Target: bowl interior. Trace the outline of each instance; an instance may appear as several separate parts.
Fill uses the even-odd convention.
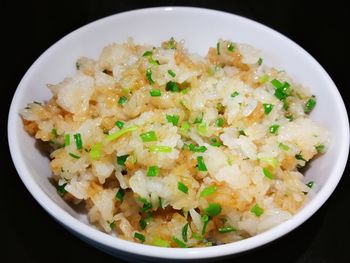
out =
[[[45,84],[59,82],[68,76],[74,74],[75,68],[75,61],[81,56],[97,58],[103,47],[112,42],[124,42],[128,37],[132,37],[136,43],[145,43],[157,45],[162,41],[172,37],[185,40],[185,46],[192,52],[205,55],[209,46],[215,46],[218,38],[229,39],[237,42],[250,44],[262,50],[264,61],[267,65],[286,70],[296,81],[309,88],[317,97],[317,106],[312,113],[311,118],[322,123],[330,130],[332,141],[326,154],[312,162],[305,176],[305,181],[315,180],[316,192],[315,203],[312,209],[308,211],[308,204],[295,216],[300,218],[283,229],[283,224],[267,232],[275,231],[264,240],[242,241],[234,244],[224,245],[229,248],[213,253],[192,253],[184,251],[184,255],[188,257],[207,257],[227,254],[249,249],[269,241],[291,230],[308,218],[323,203],[333,190],[339,180],[344,168],[347,157],[349,142],[348,120],[343,102],[335,86],[327,74],[317,62],[301,48],[288,39],[273,30],[254,22],[238,16],[215,11],[191,8],[155,8],[118,14],[88,25],[72,33],[59,41],[41,56],[32,66],[19,85],[12,104],[9,117],[9,140],[11,151],[17,170],[27,187],[44,208],[51,213],[57,213],[56,218],[65,224],[72,223],[69,227],[73,228],[77,227],[77,221],[69,221],[70,216],[61,212],[60,207],[73,217],[87,223],[86,217],[73,209],[62,200],[49,180],[51,173],[48,164],[48,158],[37,149],[35,142],[24,130],[21,119],[18,113],[30,102],[48,100],[51,95]],[[144,253],[155,256],[171,257],[171,253],[159,252],[157,248]],[[93,232],[90,237],[98,236],[98,242],[104,242],[105,234]],[[78,233],[88,228],[79,228]],[[126,242],[130,246],[138,245]],[[324,194],[319,196],[324,187]],[[121,245],[123,251],[125,243]],[[176,257],[181,257],[179,253]]]

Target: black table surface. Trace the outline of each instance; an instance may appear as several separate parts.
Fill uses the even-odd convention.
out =
[[[124,262],[123,260],[114,258],[88,245],[71,234],[52,219],[34,200],[21,181],[12,163],[8,148],[6,126],[8,111],[13,94],[20,80],[30,66],[42,52],[66,34],[87,23],[112,14],[145,7],[173,5],[205,7],[229,12],[247,17],[262,23],[278,31],[292,39],[317,59],[333,79],[347,104],[349,100],[344,93],[350,88],[349,74],[350,58],[349,54],[350,50],[346,37],[350,32],[346,25],[350,12],[346,5],[335,1],[326,2],[320,1],[312,3],[308,1],[147,1],[87,1],[3,1],[1,9],[2,43],[3,48],[0,55],[6,59],[0,76],[6,80],[1,83],[1,143],[2,154],[0,155],[2,176],[0,205],[1,243],[0,262],[81,262],[85,260],[89,262]],[[300,227],[276,241],[248,253],[223,262],[291,262],[350,262],[350,232],[349,193],[350,189],[349,166],[343,176],[335,191],[322,208]]]

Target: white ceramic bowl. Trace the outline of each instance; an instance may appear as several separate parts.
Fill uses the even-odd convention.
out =
[[[340,179],[347,161],[349,146],[349,123],[344,103],[335,85],[323,68],[302,48],[284,36],[269,28],[253,21],[232,14],[197,8],[167,7],[138,10],[117,14],[89,24],[71,33],[56,43],[40,56],[27,72],[18,86],[11,105],[8,123],[9,144],[13,160],[20,177],[29,191],[45,210],[59,222],[82,239],[114,255],[131,257],[179,259],[194,259],[218,257],[242,252],[260,246],[280,237],[297,227],[314,214],[332,193]],[[190,51],[204,55],[208,47],[214,45],[219,38],[230,39],[236,42],[248,43],[262,50],[265,63],[287,71],[295,80],[310,88],[317,97],[317,106],[312,114],[312,118],[324,124],[331,132],[332,140],[327,153],[313,161],[306,174],[306,181],[311,180],[316,182],[316,196],[290,220],[256,236],[234,243],[214,247],[182,249],[153,247],[122,240],[99,231],[88,224],[86,217],[76,212],[62,200],[48,179],[51,175],[48,158],[40,153],[35,146],[35,140],[24,131],[19,112],[28,102],[46,100],[52,96],[46,87],[46,83],[56,83],[74,72],[75,62],[82,55],[96,58],[103,47],[112,42],[124,42],[129,36],[133,37],[136,43],[158,44],[172,36],[178,39],[184,39]]]

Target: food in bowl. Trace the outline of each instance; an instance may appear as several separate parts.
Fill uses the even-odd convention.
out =
[[[255,235],[291,218],[307,201],[314,182],[303,182],[303,175],[299,170],[316,156],[324,152],[329,141],[327,130],[310,119],[309,114],[316,105],[316,97],[299,84],[295,83],[285,72],[265,65],[261,52],[248,45],[220,39],[205,57],[189,53],[184,47],[184,41],[177,42],[172,38],[157,47],[136,44],[130,39],[124,44],[112,44],[104,48],[98,60],[82,57],[76,63],[77,73],[55,85],[47,85],[54,96],[46,103],[32,102],[21,113],[26,131],[50,146],[52,177],[59,192],[66,201],[76,204],[84,202],[90,222],[107,233],[114,233],[125,240],[166,247],[201,247],[233,242]]]

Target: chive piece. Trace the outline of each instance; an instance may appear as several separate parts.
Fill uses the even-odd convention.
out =
[[[198,115],[195,119],[193,123],[196,124],[202,123],[203,119],[203,112],[201,112],[200,115]]]
[[[262,57],[261,59],[260,57],[257,62],[257,63],[259,66],[262,65],[263,61]]]
[[[204,162],[203,157],[204,156],[197,156],[197,166],[199,171],[203,171],[203,172],[207,171],[207,168]]]
[[[150,90],[150,95],[153,97],[157,97],[161,96],[161,91],[158,89],[154,89]]]
[[[119,200],[121,202],[123,202],[125,194],[125,189],[124,191],[121,187],[117,192],[115,196],[115,198]]]
[[[173,124],[173,126],[177,126],[179,119],[179,115],[166,115],[166,118],[168,122]]]
[[[113,133],[108,135],[106,138],[106,140],[111,141],[117,139],[123,135],[130,132],[137,130],[138,127],[136,126],[130,126],[132,127],[125,128]]]
[[[152,56],[153,54],[153,52],[151,51],[145,51],[142,56],[145,57]]]
[[[290,149],[289,146],[286,145],[282,143],[279,143],[278,147],[283,150],[286,151],[288,151]]]
[[[325,145],[321,144],[320,145],[316,145],[315,148],[318,153],[324,153],[325,149]]]
[[[254,213],[257,217],[259,217],[264,213],[264,209],[262,208],[257,204],[256,204],[251,208],[250,212]]]
[[[146,71],[146,79],[148,80],[149,84],[154,84],[155,83],[153,79],[152,78],[152,72],[151,68],[148,68]]]
[[[65,184],[59,185],[58,184],[56,188],[58,193],[62,196],[66,193],[68,192],[65,190],[65,185],[66,187],[67,183],[63,183]]]
[[[51,133],[53,137],[53,138],[57,138],[58,136],[57,129],[55,128],[54,127],[51,131]]]
[[[222,54],[220,52],[220,42],[217,42],[216,47],[217,55],[218,55]]]
[[[141,242],[145,242],[145,236],[143,234],[136,232],[134,234],[134,238],[139,239]]]
[[[115,221],[111,221],[113,222],[109,223],[110,228],[113,230],[115,228],[116,224],[116,222]]]
[[[277,134],[278,132],[278,130],[280,126],[276,124],[272,125],[269,127],[269,132],[272,134]]]
[[[152,204],[151,203],[146,200],[148,199],[142,198],[138,198],[139,201],[143,203],[143,207],[141,208],[141,212],[145,212],[150,209],[152,208]]]
[[[117,164],[124,166],[127,158],[129,157],[128,153],[127,155],[117,156]]]
[[[101,156],[101,153],[103,146],[101,143],[97,143],[91,147],[89,154],[90,158],[94,160],[98,160]]]
[[[158,206],[159,208],[163,208],[162,199],[161,197],[158,197]]]
[[[272,110],[274,106],[275,105],[271,104],[264,103],[263,106],[265,115],[268,115]]]
[[[290,122],[294,120],[294,118],[292,114],[288,114],[290,115],[286,115],[285,118],[289,120]]]
[[[152,244],[152,245],[162,247],[170,247],[170,244],[166,241],[162,239],[158,238],[154,238]]]
[[[182,191],[183,193],[188,194],[188,187],[181,182],[179,180],[178,185],[178,190]]]
[[[225,227],[222,227],[218,228],[218,232],[221,233],[226,233],[235,231],[237,230],[233,227],[229,226]]]
[[[206,123],[203,122],[196,125],[196,130],[198,134],[202,136],[206,136],[207,132],[207,128]]]
[[[306,186],[310,187],[308,188],[313,188],[314,182],[315,181],[311,181],[306,184]]]
[[[193,152],[204,152],[208,149],[204,146],[195,146],[195,145],[191,143],[190,145],[189,143],[189,150]]]
[[[176,49],[176,45],[175,41],[173,37],[172,36],[168,42],[168,49]]]
[[[215,185],[213,185],[211,186],[206,187],[201,191],[200,196],[201,197],[207,197],[207,196],[211,195],[216,192],[217,188]]]
[[[218,127],[223,127],[224,123],[224,118],[218,118],[215,123],[215,126]]]
[[[277,79],[273,79],[271,82],[274,87],[275,87],[275,91],[274,95],[280,100],[282,101],[286,99],[289,95],[288,92],[288,88],[289,90],[290,84],[288,82],[284,82],[283,84],[279,81]]]
[[[201,241],[202,240],[202,236],[197,233],[193,233],[192,236],[192,237],[198,241]]]
[[[64,136],[65,142],[65,146],[69,146],[70,144],[70,134],[65,134],[65,138]]]
[[[149,168],[148,166],[147,176],[152,177],[158,176],[160,171],[159,167],[157,166],[150,166]]]
[[[153,145],[148,148],[149,150],[149,152],[160,152],[167,153],[172,152],[172,147],[159,145]]]
[[[139,222],[140,227],[143,231],[147,226],[147,221],[145,219],[141,219]]]
[[[219,147],[223,145],[221,141],[216,138],[211,138],[210,141],[210,145],[215,147]]]
[[[258,80],[258,82],[262,84],[268,81],[269,80],[269,76],[267,74],[263,74],[265,75],[260,76]]]
[[[246,136],[247,136],[245,132],[243,131],[245,130],[239,130],[239,135]]]
[[[115,122],[115,126],[116,126],[120,129],[122,129],[124,126],[124,122],[118,120],[118,121]]]
[[[212,217],[216,216],[220,214],[222,209],[220,205],[216,203],[209,203],[208,207],[204,209],[207,215]]]
[[[283,88],[283,84],[278,80],[277,79],[273,79],[271,82],[273,86],[277,89],[279,88]]]
[[[266,168],[262,168],[263,173],[266,178],[267,176],[267,178],[272,180],[273,178],[274,180],[274,177],[270,171]]]
[[[181,91],[182,94],[187,94],[188,93],[190,89],[188,88],[186,88],[182,90]]]
[[[207,225],[210,220],[209,216],[206,214],[205,214],[201,216],[201,221],[203,222],[202,235],[203,235],[205,234]]]
[[[70,156],[76,159],[80,159],[81,157],[78,155],[74,154],[70,152],[71,153],[68,153]]]
[[[187,223],[183,226],[182,231],[182,237],[185,242],[189,241],[188,240],[188,237],[187,236],[189,224]]]
[[[127,102],[127,98],[125,96],[121,96],[118,101],[118,104],[122,106]]]
[[[176,75],[176,73],[174,71],[170,70],[167,71],[168,73],[171,77],[175,77]]]
[[[150,131],[140,134],[140,138],[141,138],[143,142],[148,142],[157,141],[158,139],[156,134],[155,131]]]
[[[301,160],[306,162],[306,161],[301,154],[301,151],[300,153],[295,155],[295,157],[297,160]]]
[[[227,48],[229,50],[227,51],[233,52],[235,49],[235,45],[231,42],[230,42]]]
[[[176,92],[180,92],[180,88],[178,84],[176,82],[170,81],[166,83],[166,89],[167,91]]]
[[[278,160],[275,158],[264,157],[259,159],[260,161],[265,163],[273,167],[274,168],[276,168],[278,165]]]
[[[174,236],[173,235],[172,240],[181,248],[186,248],[187,247],[186,244]]]
[[[181,134],[186,135],[187,135],[190,128],[190,126],[188,122],[184,121],[181,125],[180,132]]]
[[[304,111],[307,115],[308,114],[313,110],[316,105],[315,95],[314,97],[313,95],[306,103],[304,107]]]
[[[80,133],[76,133],[75,135],[74,133],[74,139],[76,146],[77,149],[80,150],[84,147],[83,146],[81,135]]]
[[[239,95],[240,94],[236,91],[233,92],[233,94],[232,92],[230,96],[233,98]]]

